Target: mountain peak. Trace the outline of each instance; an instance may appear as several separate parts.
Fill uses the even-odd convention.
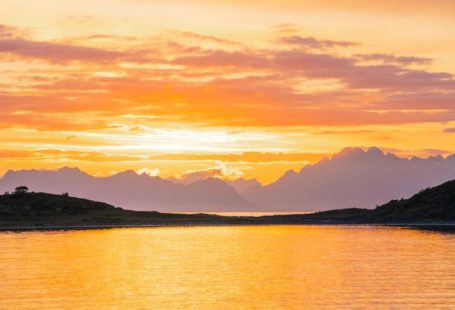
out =
[[[139,175],[133,170],[126,170],[115,174],[113,177],[135,177]]]
[[[371,147],[366,150],[366,151],[363,149],[359,147],[351,147],[349,148],[345,148],[338,153],[337,153],[331,158],[336,159],[350,159],[371,158],[380,158],[386,155],[384,153],[380,148],[375,147]]]
[[[6,176],[14,174],[16,171],[14,170],[8,169],[10,170],[7,170],[3,176],[3,177],[7,177]]]
[[[362,148],[358,147],[348,147],[341,150],[341,151],[335,154],[334,154],[332,158],[337,159],[347,158],[354,157],[365,154],[365,152]]]
[[[383,156],[384,154],[384,152],[380,149],[376,147],[371,147],[367,150],[366,154],[370,155],[379,156]]]
[[[292,178],[298,176],[299,173],[292,169],[290,169],[286,171],[281,178]]]
[[[57,170],[60,171],[82,171],[77,167],[69,167],[66,166],[62,167],[59,169]]]
[[[77,167],[63,167],[59,169],[58,168],[57,172],[62,173],[79,173],[77,174],[84,173]]]
[[[194,182],[188,185],[198,184],[199,185],[204,184],[206,185],[221,186],[223,187],[227,185],[226,183],[221,180],[222,179],[211,177],[209,177],[203,180],[199,180]]]

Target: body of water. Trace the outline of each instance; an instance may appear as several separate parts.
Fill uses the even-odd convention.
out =
[[[221,227],[138,228],[55,232],[0,233],[0,309],[270,309],[364,309],[368,308],[439,309],[455,308],[455,235],[429,232],[397,227],[337,226],[231,226]]]
[[[259,211],[247,212],[242,211],[240,212],[176,212],[174,213],[187,214],[198,214],[202,213],[207,214],[212,214],[224,216],[249,216],[258,217],[263,216],[284,215],[308,214],[313,213],[311,212],[304,212],[306,211],[298,212],[278,212],[262,211],[264,212]]]

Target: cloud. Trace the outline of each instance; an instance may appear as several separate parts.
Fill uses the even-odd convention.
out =
[[[53,64],[49,74],[41,75],[30,66],[27,75],[11,76],[16,82],[0,88],[0,127],[17,126],[46,130],[89,130],[105,128],[127,114],[147,116],[153,115],[154,119],[146,122],[181,122],[215,126],[275,126],[392,124],[410,122],[448,121],[455,118],[455,80],[450,73],[410,68],[409,65],[429,63],[428,58],[380,53],[341,56],[329,49],[333,47],[349,48],[354,42],[287,35],[279,35],[278,40],[288,41],[265,48],[250,46],[223,46],[225,39],[189,32],[181,32],[177,37],[185,36],[194,41],[207,41],[221,43],[218,48],[208,48],[202,44],[195,46],[157,36],[151,41],[156,51],[151,59],[150,42],[134,47],[118,50],[64,43],[38,41],[19,36],[0,37],[0,53],[31,59],[45,60]],[[81,69],[68,73],[64,69],[67,62],[78,61]],[[130,120],[130,132],[140,133],[140,123]],[[311,49],[298,48],[297,43],[315,47]],[[124,62],[137,62],[125,66]],[[15,30],[0,30],[10,33]]]
[[[40,88],[50,95],[32,96],[0,95],[4,103],[0,110],[11,115],[16,109],[28,111],[29,115],[47,113],[66,113],[69,124],[91,127],[89,122],[71,120],[71,114],[89,112],[102,114],[104,118],[114,118],[124,114],[154,115],[155,119],[150,121],[177,120],[215,125],[242,126],[286,126],[309,125],[345,125],[388,124],[404,122],[445,121],[453,119],[455,111],[451,103],[454,97],[453,93],[426,92],[419,90],[407,94],[366,90],[352,90],[318,91],[307,93],[299,93],[278,76],[265,76],[227,79],[220,79],[204,82],[188,82],[172,79],[162,81],[133,78],[93,78],[83,82],[93,88],[104,90],[95,92],[86,91],[73,93],[72,89],[81,89],[78,83],[70,84],[59,80],[58,90],[64,84],[64,90],[52,95],[53,84]],[[5,119],[6,113],[3,117],[3,123],[15,124],[13,120],[28,122],[25,116],[14,116]],[[51,119],[50,124],[28,121],[38,126],[51,126],[56,121]],[[77,96],[71,100],[67,96]]]
[[[455,128],[446,128],[442,131],[445,133],[446,133],[450,134],[455,133]]]
[[[145,155],[119,154],[113,154],[96,151],[84,151],[68,149],[46,149],[30,150],[0,149],[0,158],[34,158],[38,160],[46,160],[54,162],[76,161],[79,162],[144,162],[148,163],[165,162],[197,162],[211,165],[209,168],[197,170],[189,170],[183,173],[182,176],[193,174],[210,177],[232,177],[241,176],[236,166],[241,164],[262,163],[272,164],[280,162],[295,163],[302,163],[315,162],[330,155],[327,153],[277,153],[255,152],[248,152],[237,154],[177,154],[173,153],[167,154],[159,154],[151,156]],[[138,173],[146,173],[150,175],[159,175],[161,171],[154,168],[141,168],[135,171]]]
[[[301,28],[297,25],[292,23],[281,23],[283,24],[279,24],[272,27],[271,28],[272,31],[278,34],[284,34],[288,35],[290,34],[297,33],[300,29]]]
[[[121,61],[142,62],[151,60],[147,55],[151,51],[145,50],[131,50],[123,51],[115,50],[71,44],[32,40],[25,36],[26,31],[13,27],[0,24],[0,54],[11,55],[21,59],[33,59],[44,60],[56,64],[62,64],[74,61],[103,64]]]
[[[26,33],[27,32],[23,30],[18,28],[6,25],[0,24],[0,39],[9,39],[21,36],[24,36]]]
[[[213,161],[222,162],[245,163],[262,163],[285,162],[316,162],[329,154],[323,153],[287,153],[253,152],[245,152],[238,154],[168,154],[154,155],[149,157],[150,160],[161,160],[184,161]],[[218,166],[216,170],[220,170]]]
[[[242,51],[237,51],[229,52],[221,50],[210,50],[203,53],[204,54],[196,55],[184,56],[175,58],[172,62],[176,64],[207,67],[210,66],[236,66],[247,67],[266,68],[269,64],[267,58],[259,56],[260,55],[254,53]]]
[[[189,31],[181,31],[176,33],[181,34],[182,38],[186,38],[193,39],[197,41],[204,41],[216,43],[226,45],[231,45],[238,46],[238,45],[242,46],[244,44],[230,40],[225,39],[215,36],[210,35],[206,35]]]
[[[278,42],[291,45],[312,49],[328,49],[338,47],[351,47],[359,44],[355,42],[346,41],[326,40],[317,39],[313,37],[303,37],[296,35],[290,36],[285,36],[278,39]]]
[[[159,175],[160,174],[160,170],[156,168],[152,169],[146,168],[142,168],[135,171],[139,174],[147,174],[147,175],[155,177]]]
[[[292,50],[294,51],[280,51],[275,54],[274,61],[274,65],[283,70],[294,72],[310,78],[334,78],[346,83],[352,88],[375,89],[395,89],[400,90],[430,89],[435,88],[453,90],[455,86],[455,81],[451,74],[443,72],[429,72],[422,70],[409,69],[395,65],[363,65],[356,63],[356,58],[342,57],[320,53],[310,53],[302,51]]]
[[[385,96],[373,104],[375,107],[372,106],[373,109],[380,109],[393,111],[394,110],[406,110],[410,111],[414,110],[425,110],[432,111],[432,113],[445,112],[449,113],[454,110],[455,96],[455,90],[452,91],[448,90],[441,91],[421,90],[417,90],[413,92],[393,93]]]
[[[20,150],[1,150],[0,148],[0,159],[13,159],[26,158],[30,158],[34,156],[33,152],[26,151]]]
[[[430,157],[440,156],[447,157],[453,154],[453,151],[448,150],[436,149],[422,149],[408,150],[393,148],[381,148],[382,151],[388,153],[393,154],[399,157],[406,158],[410,158],[417,157],[422,159],[426,159]]]
[[[27,58],[39,59],[48,61],[52,63],[63,63],[71,61],[77,61],[103,63],[115,61],[129,57],[127,53],[102,49],[98,48],[78,46],[46,42],[28,40],[19,38],[14,38],[10,39],[0,39],[0,53],[9,53],[20,57]]]
[[[296,77],[300,76],[315,79],[337,79],[347,84],[352,88],[367,89],[389,89],[406,90],[419,88],[432,89],[437,88],[451,90],[455,89],[455,81],[450,73],[442,72],[430,72],[423,70],[409,69],[400,65],[404,63],[408,64],[412,61],[416,62],[418,58],[412,59],[408,57],[401,58],[396,55],[395,59],[402,62],[396,65],[388,64],[359,64],[357,57],[341,57],[326,53],[317,53],[299,50],[280,49],[267,51],[259,50],[246,50],[231,52],[212,50],[196,55],[177,57],[171,63],[198,67],[229,66],[235,66],[241,68],[253,68],[282,75],[282,77]],[[377,53],[371,58],[378,58]]]
[[[229,166],[222,162],[217,162],[215,166],[206,169],[198,170],[188,170],[177,179],[184,184],[190,184],[198,181],[205,180],[209,178],[230,179],[230,180],[235,179],[241,178],[243,176],[243,172],[239,169],[235,167]]]
[[[40,149],[42,150],[25,151],[21,151],[23,157],[32,157],[39,161],[66,162],[66,161],[87,162],[96,162],[100,163],[107,162],[137,162],[144,158],[143,156],[135,155],[126,155],[110,154],[101,152],[93,151],[64,150],[59,149]],[[14,152],[14,150],[7,150],[4,152]],[[153,169],[152,170],[147,171],[152,173]],[[142,172],[146,172],[145,170]]]
[[[0,129],[5,128],[17,127],[20,128],[30,128],[42,131],[61,131],[92,130],[106,128],[108,125],[101,121],[92,119],[84,122],[82,121],[75,121],[70,118],[64,117],[58,117],[36,113],[23,113],[21,114],[0,114]]]
[[[414,64],[421,65],[426,65],[431,64],[432,60],[433,59],[425,57],[407,56],[399,56],[388,54],[375,53],[373,54],[359,54],[355,56],[361,60],[370,61],[379,61],[384,63],[388,63],[406,65],[410,65]]]

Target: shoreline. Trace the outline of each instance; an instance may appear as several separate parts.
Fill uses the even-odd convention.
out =
[[[238,226],[338,226],[391,227],[414,228],[434,230],[448,228],[450,229],[445,231],[455,231],[455,222],[439,223],[353,223],[345,222],[347,223],[308,222],[306,223],[192,223],[170,224],[127,224],[121,225],[117,224],[107,225],[68,225],[16,226],[0,226],[0,233],[7,232],[24,232],[69,231],[94,230],[122,229],[135,228],[171,228],[180,227],[184,228],[199,227],[215,227]]]

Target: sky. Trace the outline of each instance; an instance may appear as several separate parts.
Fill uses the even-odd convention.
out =
[[[0,175],[11,169],[53,169],[65,166],[78,167],[94,175],[108,175],[128,169],[164,177],[176,177],[198,171],[213,172],[227,178],[254,178],[268,184],[290,169],[296,170],[344,148],[377,146],[406,156],[447,155],[455,151],[455,2],[450,0],[367,1],[339,0],[293,1],[289,0],[249,1],[226,0],[214,1],[90,0],[69,1],[47,0],[0,0]]]

